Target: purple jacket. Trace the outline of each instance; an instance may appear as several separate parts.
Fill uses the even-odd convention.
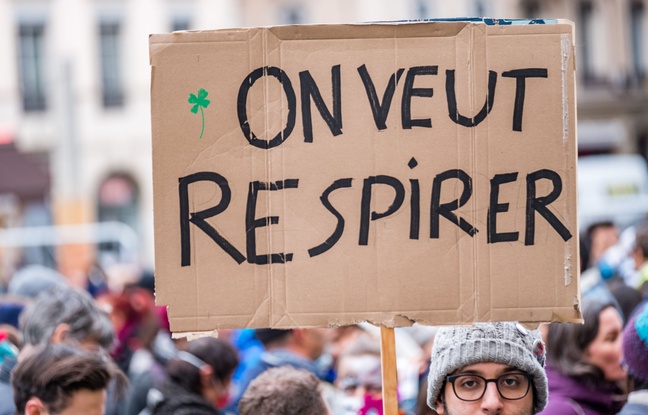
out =
[[[578,380],[564,375],[553,369],[548,365],[546,369],[549,387],[549,401],[547,406],[541,413],[541,415],[612,415],[617,414],[623,405],[623,398],[615,385],[611,384],[608,386],[596,389],[588,387]]]

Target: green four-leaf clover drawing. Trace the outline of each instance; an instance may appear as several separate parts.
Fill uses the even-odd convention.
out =
[[[203,137],[205,125],[204,113],[203,109],[208,107],[210,103],[210,100],[206,99],[208,93],[205,89],[201,88],[198,92],[197,96],[191,92],[188,101],[190,104],[194,104],[191,109],[191,113],[197,114],[199,108],[201,113],[202,119],[202,126],[201,133],[199,138],[201,139]]]

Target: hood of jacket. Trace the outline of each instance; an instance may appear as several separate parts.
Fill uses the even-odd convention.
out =
[[[548,364],[546,368],[549,386],[549,402],[548,409],[569,401],[571,406],[575,404],[581,407],[585,414],[616,414],[621,408],[624,402],[624,398],[617,386],[613,383],[608,383],[595,388],[587,385],[581,380],[564,375],[553,368]]]

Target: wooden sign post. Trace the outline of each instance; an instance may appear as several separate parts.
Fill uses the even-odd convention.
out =
[[[395,341],[395,335],[394,328],[381,327],[381,350],[382,384],[383,408],[384,415],[398,415],[398,404],[397,383],[398,385]]]

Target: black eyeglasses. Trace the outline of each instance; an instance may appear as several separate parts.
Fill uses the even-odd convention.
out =
[[[454,392],[458,399],[465,401],[477,401],[483,397],[487,388],[488,382],[494,382],[501,397],[508,400],[518,400],[524,398],[528,393],[534,375],[514,372],[505,374],[495,379],[487,379],[481,376],[472,374],[462,374],[446,376],[446,381],[452,384]]]

